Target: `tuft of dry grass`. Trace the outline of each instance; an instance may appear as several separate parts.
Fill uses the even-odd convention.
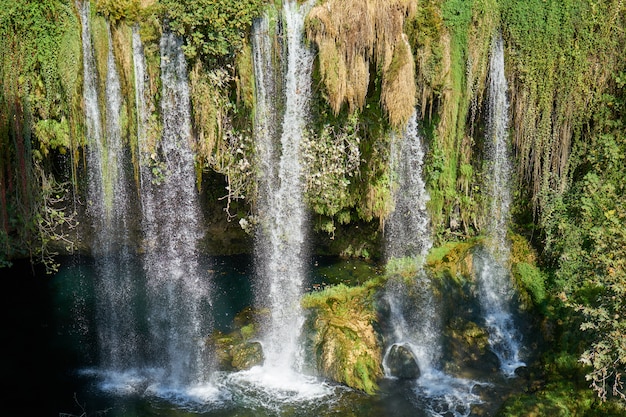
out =
[[[394,126],[404,126],[408,121],[415,108],[416,100],[415,65],[409,44],[404,34],[403,37],[403,42],[399,42],[394,49],[394,53],[390,64],[383,75],[383,82],[381,96],[381,101],[384,109],[387,112],[390,124]]]
[[[415,13],[415,2],[406,0],[363,0],[357,5],[352,0],[329,0],[314,7],[308,15],[306,25],[308,39],[317,45],[319,52],[319,65],[322,82],[324,83],[329,104],[335,113],[339,113],[343,106],[347,105],[350,112],[360,108],[364,105],[370,79],[370,68],[375,65],[387,81],[383,83],[383,104],[393,125],[406,120],[405,110],[409,103],[415,105],[415,92],[414,63],[410,48],[406,51],[407,44],[403,31],[405,21]],[[391,99],[400,100],[400,104],[391,103]],[[408,97],[412,91],[414,97]],[[408,90],[405,88],[412,83]]]

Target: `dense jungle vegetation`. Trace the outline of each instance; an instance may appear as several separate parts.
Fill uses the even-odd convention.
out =
[[[626,3],[617,0],[318,0],[306,20],[306,39],[316,51],[312,121],[302,153],[307,167],[306,193],[317,234],[333,252],[346,256],[379,257],[382,226],[392,208],[389,156],[390,132],[402,128],[416,107],[428,151],[425,164],[433,236],[437,246],[481,235],[488,214],[490,196],[484,194],[486,89],[491,41],[499,30],[504,38],[510,101],[510,133],[515,172],[513,219],[509,231],[527,245],[527,267],[518,267],[515,275],[520,288],[532,295],[529,302],[546,340],[539,387],[508,401],[504,415],[601,415],[626,413],[626,305]],[[81,27],[76,4],[71,0],[0,0],[0,267],[10,265],[12,259],[28,257],[55,270],[55,255],[89,248],[78,236],[85,190],[85,128],[82,93]],[[184,37],[192,99],[198,189],[206,196],[222,196],[228,205],[213,214],[246,226],[254,224],[255,166],[253,125],[255,83],[249,34],[254,19],[264,13],[272,17],[276,39],[280,43],[281,23],[276,12],[279,3],[260,0],[92,0],[91,18],[99,73],[106,72],[107,36],[102,36],[109,21],[125,101],[122,132],[136,164],[159,164],[138,147],[130,36],[133,25],[139,26],[149,68],[153,136],[159,132],[159,35],[166,27]],[[209,182],[216,174],[225,181]]]

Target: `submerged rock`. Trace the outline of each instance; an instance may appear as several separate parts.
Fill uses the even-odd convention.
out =
[[[386,366],[391,376],[401,379],[417,379],[421,374],[418,364],[410,348],[404,345],[394,344],[390,349],[386,357]]]
[[[262,365],[264,361],[264,356],[261,343],[255,340],[258,334],[258,318],[263,312],[254,311],[250,308],[246,308],[236,316],[233,325],[237,328],[232,332],[227,334],[217,331],[206,342],[213,345],[218,367],[220,370],[233,371],[246,370],[258,365]]]
[[[488,331],[474,322],[460,317],[456,317],[446,327],[445,332],[451,362],[447,365],[453,369],[465,369],[469,368],[478,369],[488,373],[498,372],[499,366],[499,361],[497,357],[490,349]]]

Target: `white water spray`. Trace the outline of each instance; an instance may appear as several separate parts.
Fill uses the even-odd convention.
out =
[[[86,0],[76,3],[80,13],[83,61],[83,97],[86,123],[87,145],[87,159],[89,167],[88,178],[89,211],[93,219],[105,219],[104,204],[100,204],[101,200],[93,197],[103,195],[102,167],[103,143],[102,121],[99,108],[98,93],[98,83],[89,18],[90,14],[90,2]]]
[[[391,146],[391,170],[397,177],[397,189],[394,193],[395,210],[391,214],[385,231],[386,241],[386,258],[425,257],[432,245],[430,234],[429,221],[426,206],[429,199],[422,173],[424,154],[422,142],[418,129],[417,112],[414,111],[405,128],[402,137],[393,136]]]
[[[160,41],[162,92],[161,96],[162,134],[158,147],[149,158],[156,165],[142,164],[141,181],[142,224],[145,238],[143,263],[147,282],[151,361],[156,361],[155,365],[165,371],[167,383],[173,386],[186,386],[203,383],[210,377],[210,359],[204,338],[209,334],[211,328],[210,305],[210,284],[208,275],[200,272],[198,246],[203,223],[195,183],[194,161],[191,146],[191,109],[186,64],[182,49],[182,40],[166,30]],[[135,65],[141,65],[142,61],[139,56]]]
[[[93,225],[92,251],[96,256],[97,279],[95,285],[99,294],[96,300],[96,313],[100,366],[108,370],[122,370],[137,358],[139,336],[133,308],[136,286],[131,276],[130,223],[131,202],[125,165],[126,147],[122,140],[120,117],[122,106],[121,88],[113,51],[110,28],[107,27],[108,44],[107,71],[105,75],[104,108],[105,126],[103,130],[98,90],[98,82],[89,21],[89,2],[77,3],[80,14],[82,28],[83,54],[84,103],[87,129],[88,195],[89,205],[88,209]]]
[[[423,274],[422,266],[424,258],[432,246],[426,204],[429,198],[422,176],[422,169],[424,153],[417,123],[417,112],[414,111],[401,137],[393,136],[391,143],[391,171],[395,174],[396,184],[394,194],[395,209],[390,215],[385,228],[386,255],[388,262],[402,262],[401,267],[414,271],[415,276],[411,281],[396,279],[389,280],[386,290],[386,299],[389,305],[393,330],[393,339],[388,350],[395,344],[403,344],[410,348],[422,372],[434,367],[439,356],[440,337],[435,304],[429,279]]]
[[[264,154],[260,156],[270,163],[263,164],[260,191],[267,194],[260,195],[258,213],[260,228],[257,240],[257,263],[263,292],[270,314],[262,336],[266,368],[275,368],[279,372],[299,369],[298,353],[300,330],[304,320],[299,301],[302,294],[306,259],[306,209],[303,200],[302,166],[300,159],[300,144],[306,126],[311,90],[311,75],[313,54],[303,43],[304,18],[312,2],[300,5],[295,1],[284,2],[283,13],[286,25],[287,57],[287,72],[285,76],[285,112],[283,117],[279,148],[274,150],[272,134],[275,130],[270,122],[262,123],[275,108],[272,103],[272,99],[262,85],[259,90],[259,111],[266,113],[257,115],[256,127]],[[261,61],[255,61],[256,73],[262,75],[266,74],[268,49],[257,40],[255,57]],[[263,85],[271,87],[273,83],[269,82]]]
[[[391,277],[385,291],[385,298],[389,306],[392,334],[382,363],[387,377],[393,377],[389,364],[389,356],[394,346],[402,346],[411,352],[420,370],[420,375],[415,384],[414,389],[417,395],[424,398],[427,411],[434,416],[468,417],[472,406],[481,402],[480,397],[473,393],[473,389],[479,382],[450,376],[440,370],[441,342],[441,329],[440,316],[431,281],[422,268],[424,258],[432,246],[426,204],[429,198],[422,176],[424,152],[417,122],[417,112],[413,113],[401,137],[392,137],[391,148],[391,169],[396,175],[397,188],[394,192],[395,209],[388,219],[385,230],[388,267],[399,261],[399,268],[414,272],[415,276],[410,279]]]
[[[502,372],[508,376],[514,376],[516,368],[525,365],[520,359],[521,337],[515,326],[511,309],[514,293],[506,266],[509,258],[509,245],[506,236],[509,218],[511,166],[508,145],[508,128],[509,118],[508,114],[507,83],[504,71],[504,48],[501,33],[493,38],[490,62],[490,73],[487,145],[490,167],[488,179],[488,190],[492,200],[488,228],[489,235],[492,240],[489,250],[476,254],[475,266],[477,273],[479,298],[485,319],[491,348],[500,361]]]
[[[304,319],[300,303],[307,259],[306,235],[307,221],[306,209],[303,199],[302,165],[300,159],[300,144],[306,127],[311,89],[312,52],[303,43],[304,18],[312,6],[312,1],[300,5],[295,1],[287,1],[282,11],[286,32],[286,65],[275,64],[274,56],[283,56],[282,50],[275,52],[267,15],[253,23],[252,42],[257,97],[254,129],[258,165],[257,228],[255,239],[255,258],[257,281],[256,304],[268,308],[269,316],[263,324],[261,339],[264,356],[264,365],[245,371],[229,374],[224,382],[237,396],[241,396],[255,408],[259,407],[279,410],[286,405],[315,403],[331,394],[333,390],[315,378],[301,373],[302,361],[300,347],[300,334]],[[281,71],[286,66],[286,75]]]

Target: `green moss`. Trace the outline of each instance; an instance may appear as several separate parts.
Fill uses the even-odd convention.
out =
[[[231,371],[248,369],[253,366],[262,364],[264,358],[260,343],[253,340],[258,336],[259,328],[258,322],[261,315],[266,313],[263,311],[254,311],[250,308],[246,308],[236,315],[233,324],[235,328],[232,332],[225,334],[220,331],[216,331],[206,339],[206,343],[212,346],[214,349],[218,367],[223,370]]]
[[[316,370],[323,376],[369,394],[374,394],[378,389],[377,381],[382,377],[382,348],[375,330],[376,315],[373,296],[380,284],[379,280],[374,279],[361,286],[351,287],[341,284],[305,295],[302,300],[302,305],[308,312],[307,325],[311,344],[309,348],[314,358]]]
[[[241,52],[237,55],[235,60],[237,72],[236,82],[237,88],[237,98],[243,107],[249,110],[254,109],[255,105],[255,94],[254,73],[252,53],[252,48],[250,44],[246,42],[242,47]],[[249,114],[253,114],[251,110]]]
[[[536,266],[523,262],[514,265],[513,272],[518,283],[530,294],[532,301],[535,305],[542,305],[546,299],[545,276]]]
[[[426,257],[426,268],[434,275],[440,277],[447,277],[456,280],[458,285],[473,275],[473,259],[471,251],[474,247],[482,243],[482,238],[476,238],[465,241],[455,242],[448,242],[441,246],[433,248]]]
[[[422,261],[417,257],[405,257],[403,258],[392,258],[387,261],[385,268],[385,273],[387,277],[398,276],[405,280],[412,280],[417,274],[421,268]]]
[[[140,9],[140,0],[96,0],[96,7],[98,12],[104,16],[110,21],[116,23],[123,19],[128,20],[135,20],[139,17]]]

